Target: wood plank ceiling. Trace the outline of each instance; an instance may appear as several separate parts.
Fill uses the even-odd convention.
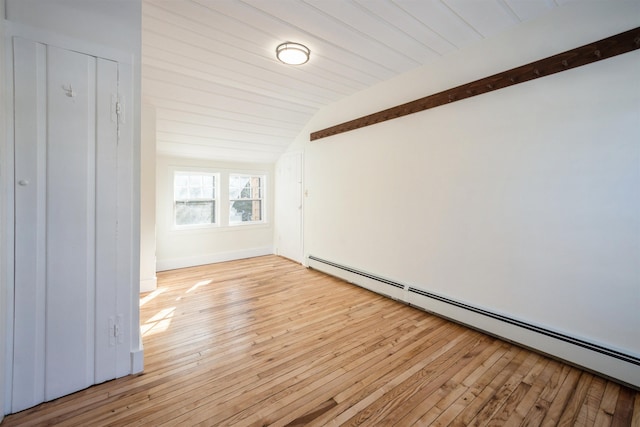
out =
[[[293,141],[313,115],[322,107],[366,88],[435,60],[446,54],[553,11],[566,0],[143,0],[142,92],[144,102],[156,107],[157,123],[157,149],[159,154],[249,162],[274,162]],[[311,48],[311,61],[301,66],[285,66],[275,58],[275,47],[285,41],[296,41]]]

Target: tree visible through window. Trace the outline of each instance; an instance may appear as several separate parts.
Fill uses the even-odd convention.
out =
[[[208,173],[184,172],[175,172],[174,177],[174,217],[176,226],[216,224],[216,175]]]
[[[265,176],[241,175],[232,174],[229,178],[229,200],[230,204],[229,221],[230,224],[239,224],[247,222],[262,222],[264,219],[264,186]]]

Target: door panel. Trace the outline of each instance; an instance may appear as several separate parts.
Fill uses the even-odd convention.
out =
[[[278,236],[277,244],[278,254],[285,257],[301,263],[303,258],[302,235],[302,210],[303,206],[302,193],[302,153],[293,152],[284,154],[278,162],[277,169],[276,209]]]
[[[15,156],[15,229],[16,237],[15,242],[14,339],[12,411],[18,411],[44,401],[45,285],[45,259],[46,182],[45,178],[46,164],[46,46],[21,39],[14,39],[14,89],[15,93],[14,114],[14,128],[16,145]]]
[[[96,61],[94,57],[53,47],[48,47],[47,80],[47,209],[47,270],[45,399],[49,400],[93,384],[95,273],[95,94]]]
[[[119,319],[116,313],[117,301],[116,283],[117,261],[117,188],[115,184],[117,180],[117,116],[115,110],[115,97],[118,92],[118,63],[98,58],[97,63],[97,79],[98,83],[96,93],[97,98],[96,149],[97,162],[96,179],[96,214],[95,218],[96,228],[96,318],[95,332],[96,336],[95,359],[95,382],[99,383],[116,377],[117,359],[116,349],[119,344],[123,344],[122,333],[117,338],[113,334],[113,327],[117,324]],[[121,321],[119,328],[124,329]],[[129,352],[125,351],[128,357]]]
[[[112,117],[112,104],[118,91],[118,63],[75,52],[17,38],[14,42],[15,94],[15,240],[16,244],[15,277],[14,353],[12,411],[19,411],[46,400],[50,400],[115,377],[116,339],[108,319],[116,317],[117,243],[117,117]]]

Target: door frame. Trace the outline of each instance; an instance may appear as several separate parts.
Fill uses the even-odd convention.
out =
[[[7,259],[6,255],[8,248],[5,241],[6,223],[6,198],[4,193],[5,183],[5,163],[6,155],[5,150],[8,132],[7,131],[6,111],[10,111],[6,105],[9,93],[7,89],[7,82],[0,80],[0,100],[4,100],[4,102],[0,101],[0,313],[6,313],[9,305],[6,294],[6,289],[4,277],[7,270]],[[6,352],[6,324],[7,320],[6,316],[0,316],[0,424],[3,420],[4,416],[4,405],[6,393],[7,373],[5,368]],[[5,17],[5,1],[0,1],[0,75],[7,76],[7,72],[5,49],[6,43],[5,28],[6,24]]]

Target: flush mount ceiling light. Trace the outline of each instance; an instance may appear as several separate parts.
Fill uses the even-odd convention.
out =
[[[301,44],[292,42],[286,42],[279,45],[276,49],[276,56],[278,60],[285,64],[292,65],[301,65],[309,61],[310,54],[310,50],[305,46]]]

